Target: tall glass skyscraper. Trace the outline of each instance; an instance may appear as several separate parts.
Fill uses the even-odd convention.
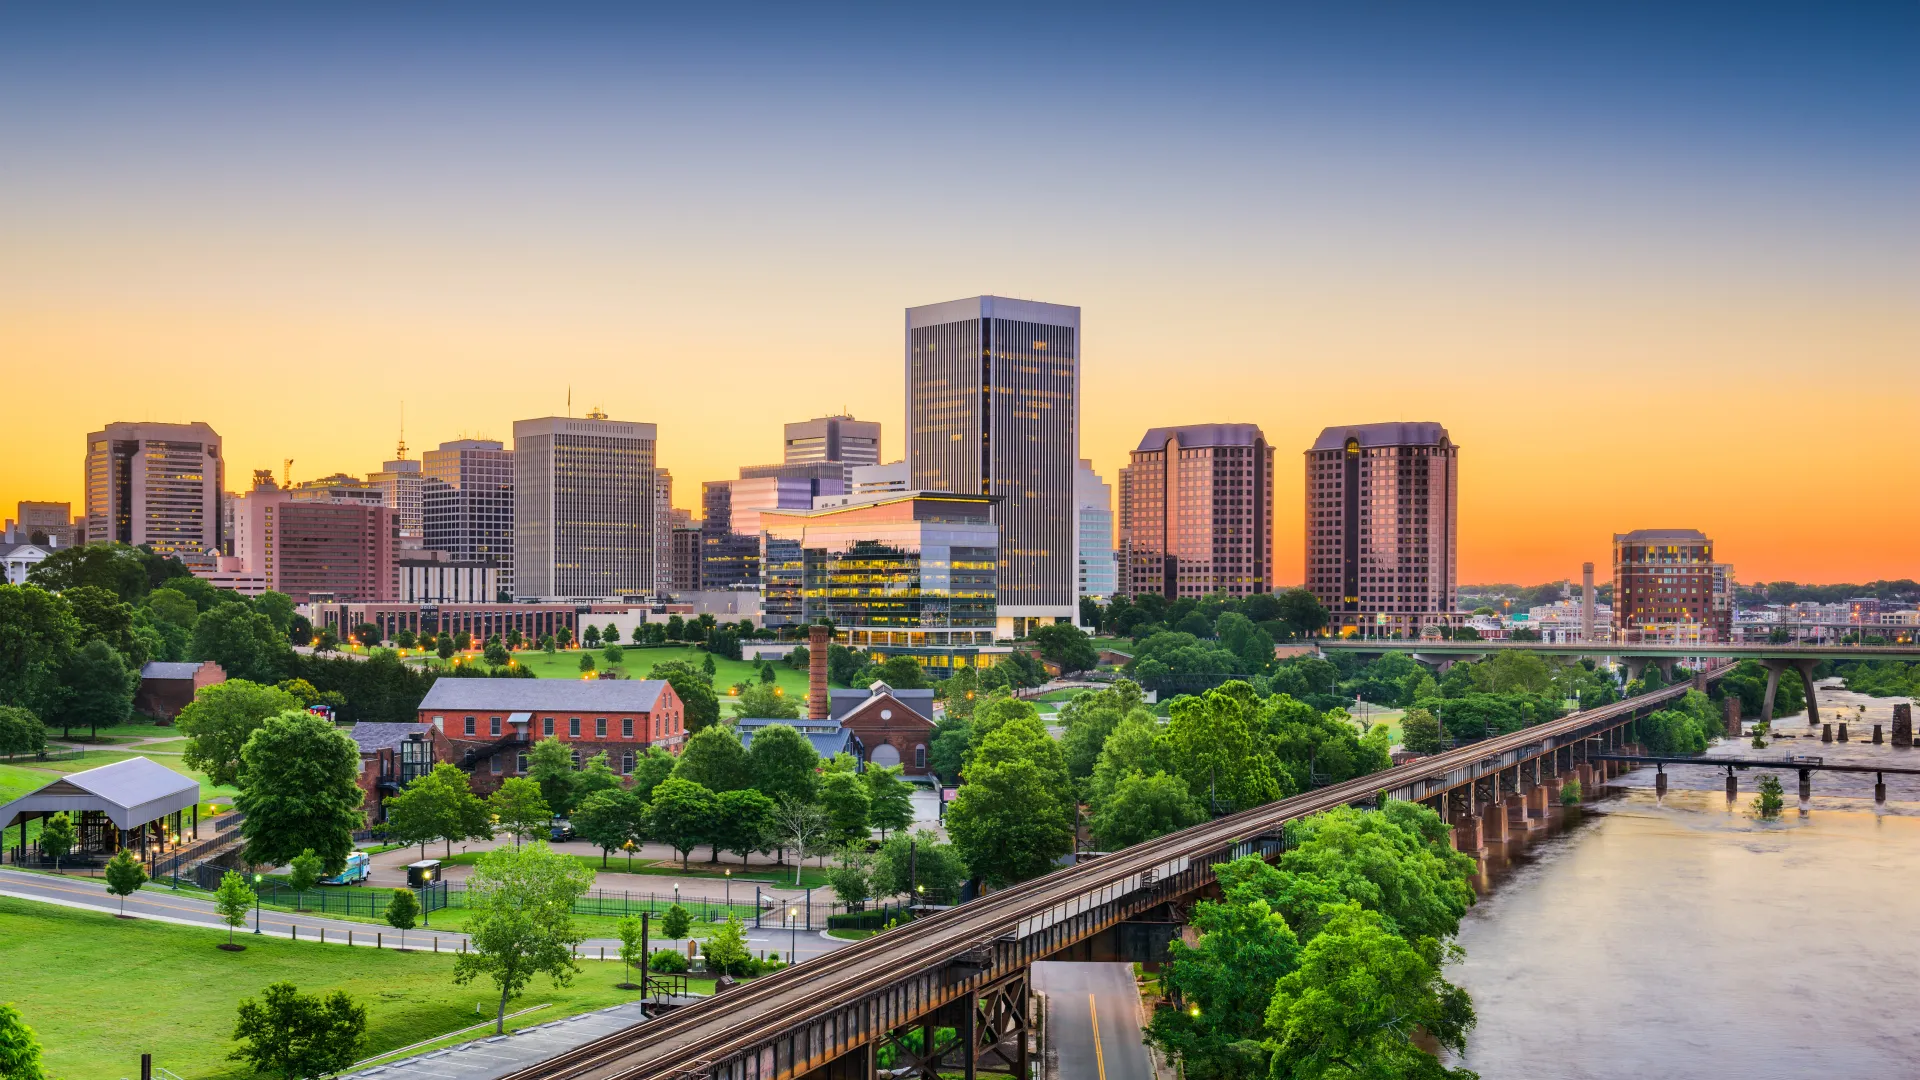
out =
[[[656,580],[656,531],[659,521],[655,449],[657,428],[653,424],[612,421],[598,414],[585,418],[551,417],[514,422],[514,561],[516,598],[585,600],[655,594],[668,583]]]
[[[151,546],[156,553],[195,557],[220,549],[222,540],[224,473],[220,436],[205,422],[182,423],[113,423],[88,435],[85,471],[87,487],[87,539],[91,542],[114,542]]]
[[[1112,489],[1094,470],[1090,460],[1082,459],[1076,472],[1076,504],[1078,547],[1078,594],[1105,602],[1118,592],[1118,565],[1116,559]]]
[[[1031,626],[1077,618],[1077,588],[1074,479],[1078,459],[1080,308],[989,295],[906,309],[907,451],[912,489],[986,494],[1000,497],[994,513],[1000,534],[997,582],[997,633],[1004,637],[1022,637]]]
[[[453,561],[497,567],[500,589],[510,594],[513,587],[515,507],[514,484],[514,455],[495,439],[461,439],[443,443],[422,455],[420,501],[421,527],[425,548],[447,552]]]

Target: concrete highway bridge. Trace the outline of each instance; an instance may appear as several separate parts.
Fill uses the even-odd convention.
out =
[[[1513,830],[1541,826],[1564,777],[1578,775],[1591,786],[1628,768],[1599,758],[1624,749],[1623,726],[1725,673],[1725,667],[1683,684],[1296,796],[1147,842],[983,897],[608,1035],[513,1074],[505,1080],[876,1080],[884,1076],[933,1080],[943,1073],[1028,1075],[1031,964],[1041,960],[1159,962],[1194,901],[1216,893],[1215,866],[1248,855],[1279,857],[1286,823],[1347,804],[1374,806],[1380,793],[1433,806],[1454,826],[1455,846],[1474,853]],[[930,1044],[936,1029],[952,1029],[952,1044]],[[883,1050],[892,1057],[886,1073],[879,1067]]]
[[[1629,680],[1638,678],[1649,663],[1659,668],[1670,681],[1677,660],[1702,658],[1762,661],[1769,673],[1761,714],[1762,722],[1771,722],[1779,679],[1789,668],[1799,673],[1807,703],[1810,724],[1820,722],[1812,671],[1823,660],[1881,660],[1920,661],[1920,644],[1850,645],[1692,643],[1688,644],[1586,643],[1427,640],[1405,641],[1354,638],[1324,640],[1317,643],[1323,653],[1381,654],[1397,650],[1442,672],[1460,659],[1478,660],[1505,652],[1520,652],[1571,657],[1594,656],[1618,658],[1625,666]]]

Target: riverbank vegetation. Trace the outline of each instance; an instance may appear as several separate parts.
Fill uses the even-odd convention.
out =
[[[1407,1077],[1469,1080],[1471,1071],[1447,1068],[1414,1041],[1424,1037],[1455,1053],[1463,1051],[1475,1018],[1469,995],[1443,978],[1443,965],[1459,955],[1452,940],[1474,896],[1467,883],[1474,861],[1450,849],[1445,825],[1430,809],[1393,801],[1377,812],[1340,809],[1289,826],[1289,849],[1274,866],[1252,856],[1216,868],[1224,897],[1195,904],[1190,926],[1200,935],[1196,945],[1174,942],[1160,981],[1166,1000],[1146,1028],[1147,1041],[1170,1056],[1189,1080],[1252,1080],[1263,1077]]]

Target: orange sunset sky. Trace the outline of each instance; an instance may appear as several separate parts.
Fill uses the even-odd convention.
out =
[[[1140,66],[1094,59],[1043,74],[1011,64],[991,89],[922,76],[869,42],[823,42],[817,64],[755,38],[707,68],[672,50],[623,57],[592,34],[538,38],[508,58],[475,40],[442,42],[400,62],[290,30],[241,49],[224,40],[143,51],[131,29],[115,49],[0,54],[0,507],[25,499],[80,500],[84,434],[110,420],[206,420],[224,436],[230,489],[292,457],[294,479],[374,470],[393,452],[403,400],[413,454],[456,436],[510,437],[512,420],[598,405],[615,418],[656,422],[679,506],[697,508],[700,483],[779,456],[781,423],[840,410],[884,422],[886,458],[901,454],[903,307],[986,292],[1083,307],[1083,452],[1109,480],[1148,426],[1253,421],[1278,448],[1276,583],[1302,578],[1301,452],[1324,425],[1388,420],[1438,420],[1461,446],[1460,582],[1544,582],[1607,563],[1611,533],[1646,526],[1703,528],[1743,582],[1920,577],[1920,509],[1912,451],[1920,383],[1920,264],[1913,141],[1884,102],[1829,84],[1809,101],[1766,79],[1686,82],[1684,57],[1645,57],[1636,87],[1515,65],[1471,81],[1439,59],[1423,79],[1210,57],[1204,40]]]

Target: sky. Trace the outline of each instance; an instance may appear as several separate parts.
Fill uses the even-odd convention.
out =
[[[80,500],[85,434],[112,420],[205,420],[223,435],[230,489],[292,457],[294,479],[377,470],[404,429],[414,454],[450,438],[510,435],[513,419],[601,408],[614,418],[654,422],[679,506],[697,509],[699,484],[780,457],[781,423],[843,410],[884,423],[886,457],[902,454],[904,307],[990,292],[1082,307],[1082,451],[1109,480],[1150,426],[1256,422],[1277,447],[1276,584],[1302,579],[1303,452],[1323,426],[1394,420],[1437,420],[1461,447],[1460,581],[1553,581],[1608,562],[1610,534],[1637,528],[1702,528],[1743,580],[1855,581],[1920,575],[1920,507],[1912,451],[1920,383],[1920,9],[1909,5],[1353,5],[1246,7],[692,5],[697,11],[585,6],[9,6],[0,10],[0,515],[20,499]]]

